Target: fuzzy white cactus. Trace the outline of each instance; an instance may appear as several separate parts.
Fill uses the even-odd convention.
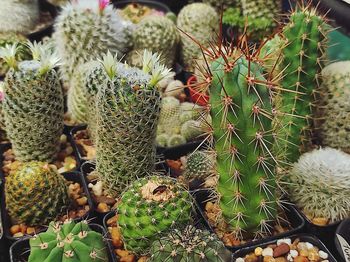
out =
[[[288,186],[289,196],[293,202],[307,214],[313,217],[325,217],[331,222],[339,221],[350,216],[350,155],[338,150],[330,148],[325,148],[321,149],[317,149],[302,155],[297,163],[295,163],[288,177]]]

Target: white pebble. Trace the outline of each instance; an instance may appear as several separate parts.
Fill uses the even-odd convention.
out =
[[[280,245],[284,243],[290,245],[291,245],[291,239],[287,238],[285,239],[281,239],[277,240],[277,245]]]
[[[321,250],[320,249],[319,254],[320,258],[325,259],[329,258],[328,257],[328,254],[325,252]]]
[[[313,244],[309,243],[310,242],[305,242],[307,249],[310,249],[314,247]]]
[[[287,260],[292,262],[293,261],[295,260],[293,258],[290,253],[289,255],[288,253]]]
[[[295,258],[296,257],[297,257],[299,253],[298,252],[297,250],[290,250],[290,253],[291,257]]]
[[[266,257],[267,256],[273,257],[273,249],[271,248],[265,248],[264,250],[263,248],[262,255],[262,256]]]
[[[329,260],[323,260],[320,262],[329,262]]]
[[[237,262],[244,262],[244,259],[240,257],[241,258],[238,258],[234,261]]]
[[[103,189],[102,186],[102,182],[100,181],[99,180],[96,184],[91,187],[93,192],[95,196],[102,196]]]

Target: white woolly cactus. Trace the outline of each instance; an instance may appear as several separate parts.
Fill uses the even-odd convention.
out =
[[[291,200],[308,215],[315,217],[325,217],[331,222],[335,222],[341,220],[350,216],[350,155],[338,150],[330,148],[324,148],[311,151],[302,155],[297,163],[295,163],[288,177],[288,181],[287,186]]]
[[[0,17],[0,32],[15,32],[23,34],[28,34],[35,26],[39,19],[39,9],[38,0],[1,0]]]

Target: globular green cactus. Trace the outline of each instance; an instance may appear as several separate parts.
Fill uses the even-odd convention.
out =
[[[159,134],[165,133],[168,134],[179,134],[180,132],[180,128],[181,128],[179,120],[180,114],[180,102],[177,98],[169,96],[170,97],[163,97],[161,103],[161,107],[158,125],[157,132]]]
[[[185,139],[186,141],[190,141],[199,137],[206,133],[204,127],[203,129],[202,121],[190,120],[189,120],[182,124],[181,129],[181,134]]]
[[[129,50],[131,43],[131,27],[130,23],[123,20],[107,1],[86,1],[81,0],[74,1],[64,6],[60,14],[56,20],[54,37],[58,54],[62,57],[61,74],[62,79],[68,84],[71,90],[68,94],[68,111],[71,115],[72,119],[78,122],[87,122],[87,107],[84,90],[81,90],[82,84],[78,84],[80,79],[71,80],[75,77],[76,68],[88,61],[100,59],[108,50],[113,53],[117,53],[121,57]]]
[[[75,221],[66,221],[65,223],[55,222],[51,222],[46,232],[36,235],[29,240],[30,246],[30,254],[28,262],[46,262],[53,261],[58,262],[62,261],[69,262],[67,261],[82,262],[101,262],[108,261],[107,246],[104,240],[104,236],[100,233],[91,230],[86,220],[75,224]]]
[[[202,2],[206,4],[210,5],[215,8],[218,13],[222,13],[221,12],[226,10],[227,8],[238,7],[240,6],[240,1],[236,0],[203,0]]]
[[[169,135],[169,137],[167,141],[167,147],[172,147],[184,144],[186,143],[186,141],[185,137],[184,137],[180,134],[171,134],[173,135]]]
[[[12,221],[18,224],[23,223],[29,226],[46,225],[51,221],[56,219],[61,214],[66,212],[69,204],[68,188],[64,177],[59,174],[54,166],[41,162],[32,161],[20,165],[15,171],[6,177],[5,189],[6,197],[6,208],[10,216]]]
[[[349,132],[350,126],[350,107],[349,103],[350,95],[350,61],[342,61],[340,62],[333,63],[325,67],[322,71],[322,80],[321,91],[324,95],[320,97],[318,108],[322,108],[321,112],[323,119],[318,126],[323,145],[337,148],[350,153],[350,136]]]
[[[294,164],[288,177],[287,187],[291,200],[308,215],[312,217],[322,217],[327,219],[331,222],[337,222],[350,216],[350,202],[348,201],[350,194],[350,155],[338,150],[330,148],[316,149],[301,156],[298,162]]]
[[[177,48],[180,38],[177,28],[173,21],[168,18],[164,16],[156,15],[150,15],[143,18],[137,25],[135,30],[133,34],[133,42],[134,44],[133,49],[141,53],[146,49],[152,52],[157,52],[160,56],[163,63],[170,68],[174,65]],[[137,67],[138,63],[134,64],[129,58],[128,63]]]
[[[192,70],[195,66],[193,60],[198,58],[202,58],[202,54],[201,49],[191,38],[195,39],[205,47],[209,46],[211,41],[216,38],[216,34],[219,30],[219,16],[215,10],[210,6],[206,4],[202,3],[194,3],[186,6],[181,10],[178,16],[177,23],[178,28],[184,32],[186,32],[181,34],[181,58],[185,66]],[[191,37],[187,36],[190,35]]]
[[[176,226],[184,226],[188,224],[191,218],[192,208],[192,199],[189,193],[173,179],[163,176],[152,176],[147,178],[143,178],[136,181],[122,194],[117,210],[118,216],[118,223],[126,249],[139,254],[144,254],[148,253],[151,244],[160,237]]]
[[[183,102],[180,106],[180,115],[179,117],[180,121],[182,124],[190,120],[200,120],[201,116],[205,109],[203,107],[193,103],[187,102]]]
[[[186,165],[184,174],[185,178],[189,181],[193,179],[204,180],[209,177],[215,174],[215,157],[213,153],[209,151],[197,150],[189,155],[186,160]]]
[[[226,249],[221,241],[217,239],[217,237],[208,231],[197,229],[191,225],[182,230],[175,229],[168,235],[152,243],[150,262],[175,262],[198,261],[223,262],[230,261],[232,255],[229,250]]]
[[[283,35],[287,42],[282,50],[282,58],[281,67],[283,71],[283,77],[281,81],[281,86],[284,92],[279,92],[276,99],[277,103],[276,107],[277,111],[276,131],[279,160],[285,165],[296,162],[302,152],[306,150],[313,134],[312,133],[314,106],[316,105],[320,72],[322,67],[323,57],[326,38],[326,26],[324,18],[318,15],[316,10],[310,7],[300,7],[290,15],[289,21],[283,29]]]
[[[58,153],[60,143],[60,137],[63,131],[64,106],[62,89],[57,72],[54,70],[59,60],[54,52],[53,54],[50,46],[33,43],[31,46],[33,60],[18,62],[16,61],[17,45],[9,46],[0,50],[0,55],[11,68],[7,75],[5,80],[4,91],[5,95],[3,103],[3,109],[7,133],[10,140],[17,160],[24,161],[36,160],[52,162]]]
[[[129,183],[137,178],[152,173],[154,167],[156,154],[155,141],[160,108],[160,94],[156,87],[157,83],[162,79],[171,76],[171,72],[159,63],[159,55],[144,51],[144,65],[142,70],[122,64],[118,64],[116,58],[113,58],[110,53],[104,59],[103,63],[108,76],[107,83],[103,85],[97,95],[96,108],[97,125],[96,136],[96,153],[97,171],[107,190],[113,195],[120,193]]]
[[[17,33],[26,34],[30,33],[34,28],[39,20],[39,7],[38,0],[4,0],[1,2],[0,17],[0,32],[13,32]]]

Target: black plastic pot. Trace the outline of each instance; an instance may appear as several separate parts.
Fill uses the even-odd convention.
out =
[[[159,2],[160,1],[144,0],[125,0],[117,1],[119,0],[114,0],[112,1],[115,8],[121,9],[125,7],[130,4],[139,4],[144,5],[151,8],[164,12],[165,14],[171,11],[169,7],[163,3]],[[173,0],[172,2],[174,2]]]
[[[341,222],[336,231],[335,240],[335,245],[339,255],[343,262],[344,261],[349,262],[350,260],[350,219],[346,219]]]
[[[303,242],[308,242],[316,246],[321,250],[327,253],[328,253],[328,261],[331,262],[337,262],[337,261],[332,255],[322,242],[319,239],[312,235],[306,234],[294,234],[296,235],[287,236],[293,241],[297,238],[298,238]],[[273,240],[267,240],[261,243],[248,247],[243,248],[235,252],[233,256],[233,261],[234,261],[238,258],[243,257],[248,254],[253,252],[254,253],[255,248],[260,247],[264,248],[268,246],[269,245],[275,244],[277,239],[280,239],[281,237],[278,238]]]
[[[188,4],[189,1],[187,0],[159,0],[155,2],[160,2],[168,6],[171,10],[173,12],[176,14],[178,14],[183,7]]]
[[[293,205],[286,205],[286,208],[284,210],[288,221],[291,225],[292,229],[286,232],[252,242],[248,242],[244,244],[235,247],[227,246],[225,247],[234,252],[240,249],[249,247],[253,245],[258,245],[262,244],[267,241],[273,241],[282,238],[288,237],[295,234],[303,232],[305,224],[304,220]],[[201,215],[206,226],[210,231],[214,233],[213,228],[207,220],[205,213],[205,206],[208,201],[213,199],[209,196],[213,196],[213,191],[209,190],[201,189],[194,192],[193,193],[194,198],[196,203],[197,213]]]
[[[163,159],[168,159],[175,160],[192,152],[198,149],[205,147],[207,145],[201,141],[192,141],[194,142],[189,142],[185,144],[167,148],[162,147],[158,147],[157,150],[157,154],[161,155],[165,158]]]
[[[80,184],[84,191],[84,195],[88,198],[89,211],[82,217],[74,219],[76,221],[80,221],[83,219],[90,219],[94,218],[93,215],[93,202],[90,195],[87,184],[84,177],[81,173],[76,172],[72,172],[70,173],[66,173],[62,174],[67,181],[70,181],[75,182]],[[4,233],[5,237],[11,242],[14,242],[18,240],[24,238],[22,237],[18,238],[11,235],[10,230],[11,225],[10,218],[6,209],[6,196],[4,191],[3,191],[0,199],[1,211],[3,219],[3,223]],[[4,180],[4,175],[0,170],[0,178]]]
[[[30,254],[30,251],[29,238],[25,238],[17,241],[10,246],[10,261],[13,262],[27,262]],[[105,238],[105,240],[108,251],[109,262],[112,262],[117,261],[115,254],[114,254],[112,246],[111,241]],[[95,231],[100,233],[105,237],[107,236],[107,233],[103,227],[99,225],[95,224],[89,224],[90,228]]]

